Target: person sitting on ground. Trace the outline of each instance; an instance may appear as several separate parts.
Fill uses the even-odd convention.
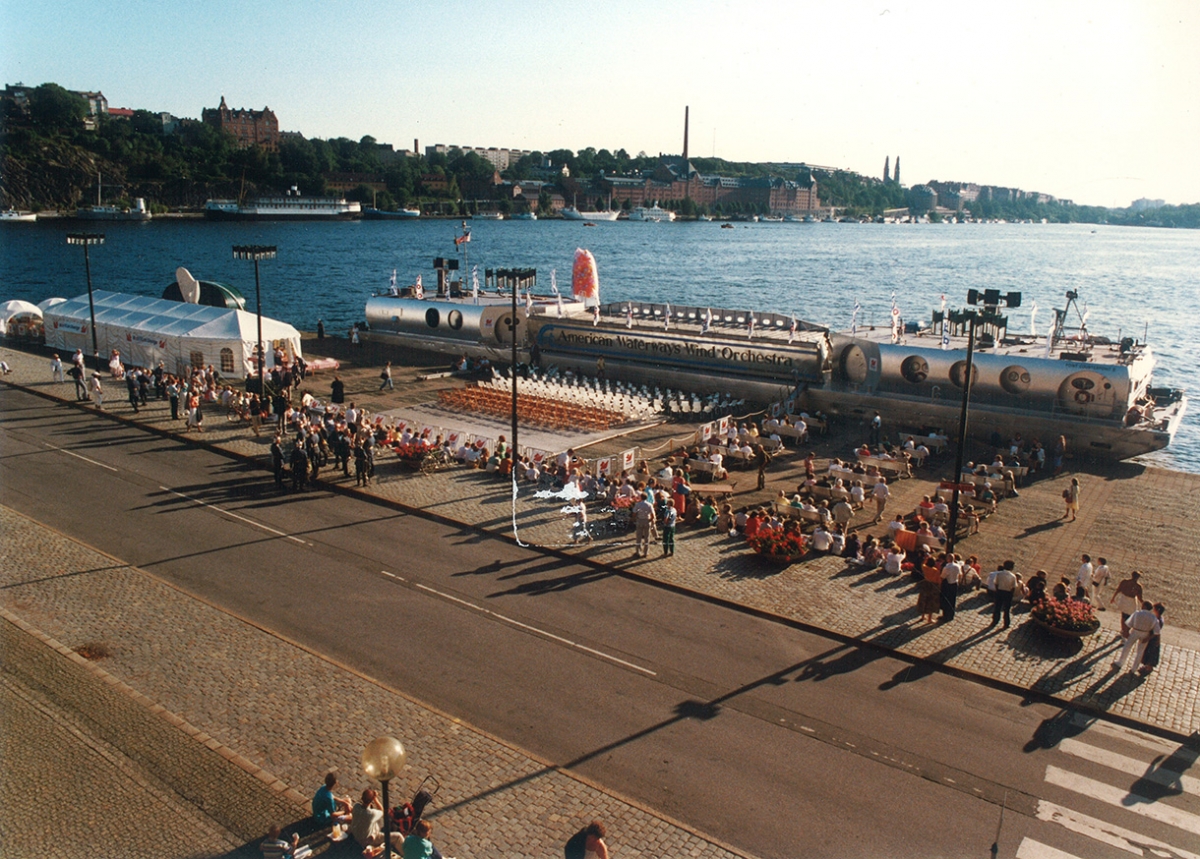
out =
[[[348,831],[363,848],[379,847],[383,842],[383,833],[382,829],[384,810],[375,789],[368,788],[363,791],[359,802],[353,805]]]
[[[715,522],[715,527],[724,532],[732,532],[736,530],[736,518],[731,504],[726,503],[721,506],[720,511]]]
[[[564,850],[564,859],[609,859],[609,852],[604,840],[606,833],[605,827],[599,821],[592,821],[588,826],[573,835],[566,843]]]
[[[1066,601],[1069,597],[1071,583],[1069,578],[1063,576],[1054,587],[1052,593],[1052,599],[1059,601]]]
[[[269,827],[267,835],[260,844],[260,849],[263,859],[303,859],[311,854],[310,847],[299,845],[299,835],[294,833],[290,840],[283,839],[279,824],[272,823]]]
[[[814,551],[825,553],[829,551],[832,543],[830,534],[826,529],[824,524],[818,524],[812,535],[811,544]]]
[[[415,824],[412,833],[403,840],[403,859],[442,859],[442,855],[438,849],[431,844],[432,825],[429,821],[422,819]]]
[[[699,522],[702,527],[710,527],[714,525],[718,517],[718,512],[714,500],[711,496],[706,496],[700,508],[699,517]]]
[[[893,543],[888,549],[884,558],[884,571],[892,575],[900,575],[906,555],[902,549]]]
[[[329,772],[324,779],[324,783],[316,792],[312,801],[312,820],[320,827],[330,826],[335,823],[345,823],[350,820],[351,810],[351,804],[348,797],[336,797],[333,792],[338,782],[337,775],[333,772]]]

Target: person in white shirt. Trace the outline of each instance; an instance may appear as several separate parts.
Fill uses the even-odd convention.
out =
[[[855,480],[850,489],[850,499],[853,506],[860,508],[864,505],[865,497],[865,490],[861,481]]]
[[[1076,588],[1076,599],[1090,598],[1093,596],[1092,587],[1092,581],[1094,568],[1091,562],[1090,555],[1084,553],[1081,557],[1082,562],[1078,570],[1075,578]]]
[[[1147,644],[1151,636],[1161,631],[1161,621],[1152,609],[1152,603],[1143,600],[1141,609],[1132,613],[1127,620],[1127,625],[1129,633],[1117,659],[1113,664],[1113,668],[1119,671],[1123,666],[1131,649],[1136,646],[1136,651],[1130,672],[1134,674],[1141,662]]]
[[[1103,588],[1107,583],[1109,576],[1109,569],[1107,563],[1106,558],[1100,556],[1098,565],[1094,568],[1091,578],[1091,598],[1092,604],[1102,611],[1106,610],[1101,600],[1101,592]]]
[[[828,552],[831,545],[831,536],[825,528],[824,524],[819,524],[812,534],[812,546],[815,551],[824,552]]]
[[[875,501],[877,510],[874,520],[875,525],[881,520],[886,508],[887,502],[890,496],[890,492],[884,479],[881,476],[871,492]]]
[[[884,571],[893,575],[899,575],[902,571],[902,565],[906,557],[905,552],[897,546],[893,545],[888,551],[885,557],[884,564]]]
[[[952,553],[947,555],[947,560],[942,569],[941,600],[942,613],[941,620],[945,623],[953,620],[955,616],[959,580],[962,570],[962,565],[957,561],[957,556]]]
[[[1013,571],[1015,564],[1013,560],[1006,560],[999,569],[989,575],[985,586],[994,594],[994,600],[992,620],[989,628],[995,627],[1003,615],[1004,625],[1006,629],[1010,626],[1010,614],[1015,590],[1018,584],[1017,578]]]

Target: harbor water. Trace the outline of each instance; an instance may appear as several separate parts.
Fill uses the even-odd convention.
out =
[[[537,268],[539,293],[549,293],[551,270],[557,270],[559,288],[568,295],[574,248],[587,247],[597,256],[602,302],[632,300],[791,313],[798,318],[846,331],[857,301],[859,326],[888,325],[893,297],[905,321],[928,321],[944,295],[949,309],[965,306],[968,289],[1022,293],[1022,305],[1008,314],[1012,331],[1044,333],[1069,289],[1077,291],[1089,332],[1103,336],[1147,338],[1157,357],[1156,384],[1189,388],[1200,352],[1200,231],[1037,224],[928,224],[738,223],[730,230],[713,223],[513,221],[468,221],[472,241],[455,248],[460,222],[444,220],[313,223],[213,223],[177,218],[138,224],[87,224],[107,234],[105,245],[90,249],[93,287],[159,297],[182,264],[198,279],[230,283],[255,307],[254,264],[231,259],[233,244],[275,244],[279,257],[261,263],[263,313],[312,331],[320,318],[331,335],[344,334],[361,315],[368,294],[386,288],[394,269],[399,285],[411,284],[419,273],[432,286],[434,257],[459,258],[468,288],[476,265],[481,283],[487,267]],[[86,291],[82,248],[65,244],[65,232],[85,225],[54,221],[6,226],[0,233],[0,300],[72,297]],[[1144,458],[1163,467],[1200,473],[1200,405],[1193,404],[1171,448]]]

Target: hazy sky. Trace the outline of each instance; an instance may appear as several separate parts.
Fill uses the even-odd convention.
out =
[[[438,143],[542,149],[595,147],[652,153],[681,151],[684,105],[691,105],[690,153],[749,161],[802,161],[879,175],[886,156],[901,156],[904,183],[955,179],[1042,191],[1080,203],[1124,206],[1137,197],[1163,198],[1170,203],[1200,202],[1200,2],[1193,0],[942,2],[804,2],[601,0],[597,2],[436,2],[225,0],[0,0],[0,68],[5,82],[102,90],[113,107],[145,108],[193,118],[225,96],[230,107],[273,108],[283,128],[314,137],[373,137],[401,148]]]

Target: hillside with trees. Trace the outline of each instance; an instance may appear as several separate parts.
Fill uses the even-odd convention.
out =
[[[367,135],[356,141],[345,138],[308,139],[296,134],[283,134],[277,153],[255,147],[239,148],[231,135],[196,120],[182,120],[168,133],[159,114],[136,109],[130,118],[105,115],[90,119],[87,101],[53,82],[27,89],[27,104],[4,100],[0,120],[0,207],[38,211],[50,209],[69,210],[96,200],[98,186],[104,203],[126,205],[135,197],[145,197],[153,211],[201,209],[208,198],[240,198],[298,187],[304,194],[325,194],[330,174],[353,173],[380,176],[387,190],[376,192],[362,184],[345,196],[386,210],[420,205],[450,214],[466,213],[473,200],[489,200],[495,188],[495,169],[476,153],[453,149],[444,154],[403,156]],[[915,204],[920,196],[912,189],[853,172],[695,157],[689,160],[701,173],[754,178],[777,176],[807,184],[810,176],[817,181],[821,203],[851,216],[873,216]],[[588,146],[577,152],[565,149],[531,153],[511,165],[501,178],[515,182],[537,178],[550,179],[565,199],[590,195],[599,176],[635,176],[655,168],[661,158]],[[970,205],[974,217],[1200,228],[1200,204],[1136,211],[1023,200],[1008,202],[978,200]],[[699,212],[692,200],[682,200],[673,206],[685,216]],[[549,208],[548,185],[534,203],[544,214]],[[494,200],[502,212],[512,208],[512,200]]]

